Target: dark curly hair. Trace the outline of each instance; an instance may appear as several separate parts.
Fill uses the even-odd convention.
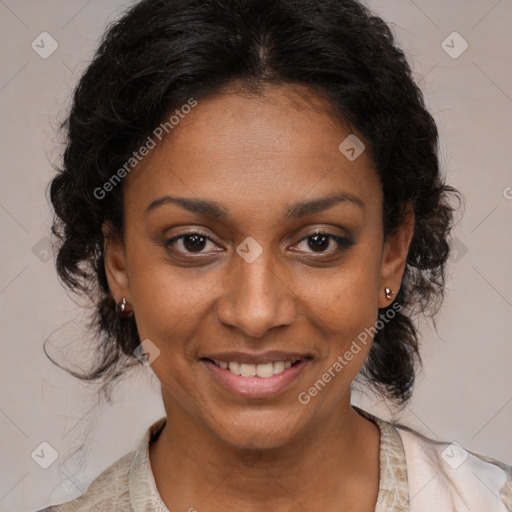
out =
[[[403,51],[398,48],[388,25],[355,0],[142,0],[126,11],[122,18],[109,26],[96,53],[77,84],[70,113],[60,128],[65,131],[66,145],[59,171],[50,184],[50,197],[56,214],[52,229],[58,249],[56,264],[59,276],[66,287],[91,298],[94,310],[90,326],[98,336],[99,345],[94,369],[84,375],[67,370],[79,379],[103,379],[107,385],[125,373],[129,367],[140,364],[133,352],[140,342],[134,317],[123,319],[118,316],[105,274],[103,222],[110,221],[117,235],[123,241],[122,183],[101,199],[95,194],[173,111],[194,98],[200,100],[214,95],[230,84],[238,83],[254,94],[268,84],[302,84],[328,100],[333,113],[362,138],[379,174],[383,191],[383,232],[386,237],[404,222],[410,204],[415,214],[414,230],[400,291],[394,299],[403,306],[375,335],[373,346],[360,374],[379,393],[402,405],[411,397],[417,363],[421,363],[419,351],[419,334],[413,320],[418,312],[434,317],[442,302],[449,245],[448,240],[456,208],[450,202],[451,197],[461,198],[458,191],[445,183],[439,168],[437,127],[426,107]]]

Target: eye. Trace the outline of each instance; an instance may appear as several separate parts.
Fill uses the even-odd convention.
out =
[[[354,245],[353,240],[349,237],[342,237],[326,232],[316,232],[313,234],[309,235],[301,240],[297,245],[305,244],[313,253],[330,254],[334,254],[342,251]],[[334,248],[328,251],[329,247],[333,247]],[[308,250],[303,252],[309,252]]]
[[[164,246],[167,248],[171,247],[179,253],[188,254],[203,254],[203,251],[210,241],[213,245],[217,245],[206,235],[200,232],[190,232],[172,238],[165,242]]]
[[[336,254],[354,245],[353,240],[349,237],[342,237],[326,232],[316,232],[303,238],[295,247],[300,247],[301,244],[305,244],[311,251],[300,249],[298,251],[325,254]],[[203,233],[197,231],[182,234],[172,238],[165,242],[164,246],[182,254],[210,254],[214,252],[222,251],[222,249],[216,249],[212,247],[211,251],[206,250],[209,243],[215,246],[217,245],[210,237]]]

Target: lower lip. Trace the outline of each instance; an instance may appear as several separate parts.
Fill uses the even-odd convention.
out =
[[[283,391],[297,381],[302,371],[307,364],[309,360],[303,359],[296,364],[286,369],[280,373],[267,378],[255,377],[245,377],[234,374],[227,369],[222,368],[207,360],[201,360],[211,375],[228,388],[237,394],[247,398],[263,398],[275,395]]]

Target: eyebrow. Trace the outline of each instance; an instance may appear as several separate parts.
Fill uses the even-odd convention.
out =
[[[346,202],[357,205],[364,210],[365,205],[363,201],[355,195],[345,192],[337,192],[326,196],[306,201],[300,201],[286,208],[284,218],[298,218],[313,214],[330,208],[340,203]],[[220,219],[229,219],[229,211],[217,202],[203,199],[176,197],[166,195],[155,200],[147,207],[146,214],[155,209],[163,205],[170,204],[176,204],[191,212]]]

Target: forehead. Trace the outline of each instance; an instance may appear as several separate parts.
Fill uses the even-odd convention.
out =
[[[369,155],[364,151],[353,161],[338,149],[343,140],[356,136],[333,115],[333,106],[307,88],[299,86],[274,86],[257,95],[237,90],[225,90],[220,94],[205,100],[198,100],[197,106],[181,116],[174,127],[150,152],[127,178],[126,196],[148,203],[165,194],[215,198],[219,203],[227,203],[238,197],[244,197],[267,207],[270,200],[275,204],[327,193],[338,190],[372,199],[380,195],[380,184]]]

